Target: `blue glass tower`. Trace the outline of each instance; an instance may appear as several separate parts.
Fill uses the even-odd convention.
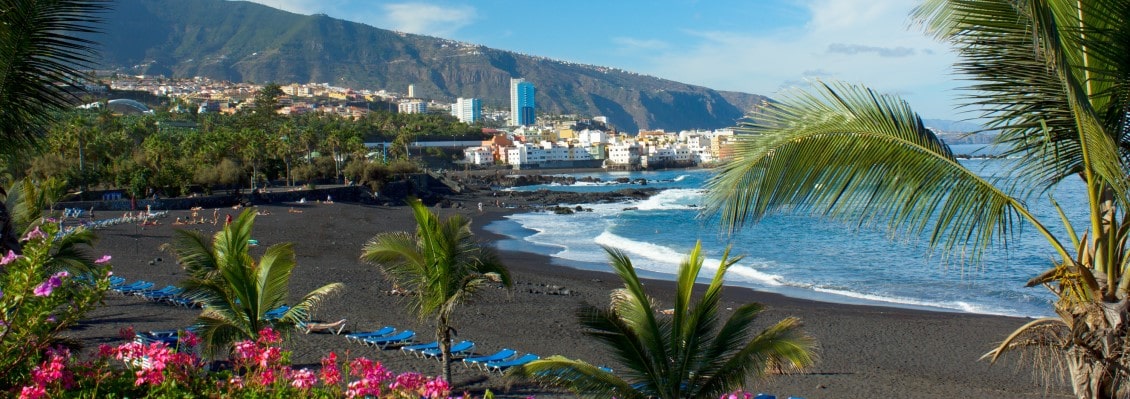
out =
[[[510,124],[514,126],[526,126],[536,124],[535,103],[536,90],[533,84],[522,79],[511,79],[511,111]]]

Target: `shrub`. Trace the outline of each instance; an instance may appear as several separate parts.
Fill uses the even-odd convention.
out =
[[[74,397],[101,397],[111,394],[126,397],[226,397],[261,398],[389,397],[398,398],[440,398],[449,395],[448,385],[444,380],[415,373],[393,374],[380,363],[363,357],[340,363],[333,352],[323,358],[321,370],[293,369],[289,363],[290,353],[278,347],[279,334],[269,328],[261,330],[256,341],[242,341],[235,344],[231,356],[231,369],[213,373],[205,372],[202,363],[193,350],[178,352],[172,347],[157,343],[126,342],[114,348],[104,344],[88,361],[75,360],[66,349],[51,349],[46,360],[33,369],[27,382],[18,389],[21,398],[59,397],[64,394]],[[192,332],[184,332],[176,348],[193,349],[198,342]]]
[[[27,378],[34,365],[38,364],[49,348],[59,343],[58,334],[73,325],[99,302],[109,286],[109,255],[92,262],[70,252],[69,234],[61,233],[58,224],[48,222],[35,227],[22,238],[22,255],[10,250],[0,257],[0,388],[13,386],[15,382]]]

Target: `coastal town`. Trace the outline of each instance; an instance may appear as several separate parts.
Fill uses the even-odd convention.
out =
[[[466,124],[480,126],[489,139],[481,141],[417,141],[416,147],[458,147],[463,149],[465,165],[472,169],[505,164],[514,169],[581,168],[603,168],[613,170],[634,170],[715,165],[731,156],[735,132],[733,128],[683,130],[672,133],[661,129],[642,129],[637,132],[618,131],[604,116],[581,117],[574,115],[536,116],[535,85],[522,79],[512,79],[510,109],[484,110],[480,98],[459,98],[451,103],[419,97],[413,84],[403,93],[386,90],[369,90],[338,87],[326,83],[288,84],[280,86],[285,95],[279,99],[279,115],[299,115],[309,113],[331,114],[355,119],[373,111],[372,104],[384,104],[388,110],[400,113],[448,112]],[[254,96],[264,86],[250,83],[235,83],[200,77],[188,79],[173,79],[160,76],[107,75],[110,89],[116,92],[142,92],[174,100],[171,112],[222,113],[232,114],[252,106]],[[365,142],[374,154],[387,149],[389,142]]]

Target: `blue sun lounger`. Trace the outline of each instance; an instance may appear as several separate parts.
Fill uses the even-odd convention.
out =
[[[171,285],[169,285],[159,290],[147,290],[135,292],[132,295],[140,296],[152,300],[158,300],[177,295],[184,291],[182,288]]]
[[[471,353],[475,345],[473,342],[464,340],[452,345],[450,349],[450,354],[453,356],[464,356]],[[419,352],[419,355],[424,358],[434,358],[439,359],[443,356],[440,350],[437,346],[436,348],[426,349]]]
[[[363,343],[363,339],[368,338],[381,337],[389,335],[395,332],[396,328],[390,326],[387,326],[375,331],[362,332],[346,334],[345,336],[347,340],[351,341],[355,341],[359,343]]]
[[[363,342],[371,346],[376,346],[383,350],[394,345],[400,345],[408,343],[415,337],[415,332],[411,330],[405,330],[399,333],[390,336],[367,338],[363,339]]]
[[[521,366],[536,360],[540,359],[540,357],[532,353],[528,353],[520,357],[512,360],[497,361],[484,364],[484,366],[488,372],[495,372],[502,373],[511,367]]]
[[[264,313],[264,320],[272,321],[280,319],[290,308],[290,307],[286,305],[282,305],[278,307],[269,310]]]
[[[142,291],[149,289],[154,286],[154,283],[142,280],[139,280],[135,282],[124,286],[113,289],[117,292],[121,294],[126,295]]]
[[[517,352],[508,348],[504,348],[499,351],[491,355],[467,357],[463,359],[464,365],[468,367],[474,366],[482,368],[485,363],[496,361],[501,361],[509,358],[515,355]]]
[[[433,342],[403,346],[399,349],[404,353],[411,354],[415,356],[420,357],[422,351],[434,349],[438,350],[439,346],[438,341],[431,341]]]

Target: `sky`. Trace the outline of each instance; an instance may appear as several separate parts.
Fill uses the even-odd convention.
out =
[[[919,0],[572,0],[567,1],[467,0],[252,0],[268,6],[302,14],[319,13],[380,28],[439,37],[566,61],[612,67],[719,90],[747,92],[775,97],[810,86],[818,80],[835,80],[866,85],[878,91],[902,96],[924,118],[961,120],[969,116],[956,109],[957,88],[961,84],[950,68],[956,58],[949,49],[913,25],[909,15]]]

